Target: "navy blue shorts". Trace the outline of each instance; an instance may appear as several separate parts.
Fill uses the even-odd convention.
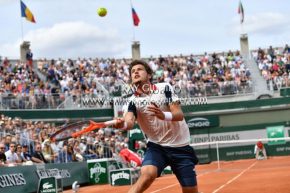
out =
[[[181,147],[164,147],[160,145],[150,142],[148,142],[146,151],[145,156],[142,163],[143,166],[148,165],[155,165],[158,169],[158,176],[160,176],[165,167],[169,165],[176,176],[178,180],[182,187],[189,187],[197,185],[195,166],[198,162],[198,158],[196,156],[194,149],[189,145]]]

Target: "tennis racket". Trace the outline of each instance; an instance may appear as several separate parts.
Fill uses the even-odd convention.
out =
[[[86,133],[93,131],[97,129],[103,128],[114,125],[117,123],[117,120],[112,120],[104,122],[96,122],[89,120],[91,121],[81,121],[70,124],[66,124],[64,125],[58,130],[49,137],[49,140],[54,141],[62,141],[67,140],[71,138],[75,138],[80,136]]]

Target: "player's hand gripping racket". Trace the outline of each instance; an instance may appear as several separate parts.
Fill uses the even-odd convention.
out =
[[[81,121],[70,124],[67,124],[63,126],[57,131],[50,136],[50,140],[53,141],[60,141],[67,140],[67,139],[79,137],[80,135],[93,131],[97,129],[103,128],[114,125],[117,123],[117,120],[113,120],[104,122],[95,122],[90,120],[88,124],[88,121]]]

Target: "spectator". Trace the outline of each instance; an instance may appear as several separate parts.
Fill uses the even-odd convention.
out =
[[[16,152],[16,144],[13,142],[11,142],[9,146],[10,149],[7,151],[5,153],[7,159],[7,163],[10,164],[22,163],[21,162],[21,161],[18,156]]]
[[[284,54],[287,53],[285,54],[290,53],[290,46],[289,48],[288,44],[286,44],[283,51]]]
[[[77,161],[80,162],[84,161],[85,159],[82,153],[81,152],[80,148],[79,147],[75,147],[74,150],[75,154],[74,154]]]
[[[28,144],[27,146],[26,144],[22,146],[22,151],[21,156],[24,161],[33,161],[32,158],[32,157],[28,150]]]
[[[29,49],[27,53],[26,54],[26,58],[27,64],[31,70],[33,66],[33,54],[30,49]]]
[[[35,150],[32,156],[32,161],[36,163],[48,163],[48,162],[45,158],[42,152],[42,148],[40,143],[37,143],[35,147]]]
[[[42,151],[42,153],[44,157],[47,162],[52,163],[54,162],[54,158],[58,155],[54,155],[54,153],[51,147],[49,140],[45,140],[43,143],[42,148],[43,146]]]
[[[77,160],[75,156],[74,151],[72,146],[66,144],[65,143],[63,147],[60,151],[57,158],[58,158],[58,163],[65,163],[78,161]]]
[[[10,148],[11,138],[12,138],[10,133],[8,133],[5,138],[5,151],[8,151]]]
[[[20,144],[16,144],[16,153],[18,157],[20,163],[24,162],[28,161],[26,160],[21,156],[22,152],[22,146]]]
[[[81,141],[79,145],[80,150],[82,155],[84,155],[87,149],[87,140],[85,136],[82,136],[81,139]]]
[[[83,153],[81,151],[80,143],[77,139],[75,142],[74,140],[74,144],[73,149],[76,160],[80,162],[84,161]]]
[[[3,61],[3,65],[4,69],[6,68],[7,69],[10,64],[10,62],[8,58],[6,56]]]
[[[275,53],[275,52],[272,46],[270,46],[267,52],[267,53],[270,57],[271,58],[271,62],[274,62],[272,61],[276,58]]]
[[[6,156],[5,153],[5,144],[1,143],[0,144],[0,166],[4,166],[7,162]]]

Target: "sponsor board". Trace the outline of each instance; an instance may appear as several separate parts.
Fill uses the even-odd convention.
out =
[[[57,190],[57,185],[56,178],[54,177],[46,177],[48,178],[43,178],[39,180],[38,191],[38,193],[58,193]]]
[[[114,172],[112,172],[111,175],[111,183],[113,186],[116,185],[117,180],[119,182],[117,183],[118,185],[123,184],[130,184],[131,182],[130,176],[130,172],[126,171],[122,170],[124,171]]]
[[[106,183],[107,179],[106,181],[107,176],[106,173],[107,173],[107,169],[105,165],[105,163],[100,162],[96,162],[98,163],[90,164],[89,167],[90,181],[94,183]]]
[[[267,134],[268,138],[274,139],[275,138],[281,138],[285,137],[284,133],[285,129],[284,131],[284,126],[270,126],[272,127],[267,127],[266,130],[267,130]],[[268,145],[273,145],[284,144],[287,142],[284,140],[272,140],[268,142]]]
[[[135,183],[139,177],[140,175],[140,169],[138,168],[128,168],[124,169],[114,170],[110,171],[110,182],[112,186],[123,185],[131,185]]]
[[[85,184],[89,182],[89,176],[88,172],[87,163],[72,162],[72,163],[45,164],[38,164],[30,166],[1,167],[0,176],[0,193],[17,193],[38,192],[38,187],[39,179],[48,177],[61,176],[61,178],[57,180],[57,187],[58,191],[64,187],[70,187],[74,181],[78,181],[80,185],[81,184]]]
[[[259,129],[261,130],[250,130],[231,132],[214,133],[204,134],[197,134],[191,135],[191,144],[205,143],[207,142],[224,141],[241,140],[254,139],[263,138],[267,138],[266,135],[266,131],[263,129]],[[237,143],[239,144],[219,144],[220,147],[234,146],[249,145],[254,143],[245,143],[241,144]],[[215,145],[209,145],[213,147],[214,147],[217,145],[213,144]]]
[[[190,129],[199,128],[203,128],[219,126],[219,117],[217,116],[207,116],[203,117],[186,117],[186,121],[189,128]]]
[[[114,169],[118,168],[118,164],[115,159],[111,158],[105,158],[101,159],[97,159],[89,160],[88,159],[87,164],[89,172],[89,180],[90,184],[108,184],[109,182],[109,171],[112,170],[116,170]]]
[[[54,177],[58,179],[61,178],[70,178],[71,176],[71,175],[69,171],[65,169],[60,169],[54,168],[52,169],[39,169],[36,171],[38,175],[39,178],[41,178]]]
[[[21,186],[26,185],[26,181],[23,174],[21,173],[12,173],[10,174],[4,174],[0,175],[0,188],[3,188],[17,186]]]

